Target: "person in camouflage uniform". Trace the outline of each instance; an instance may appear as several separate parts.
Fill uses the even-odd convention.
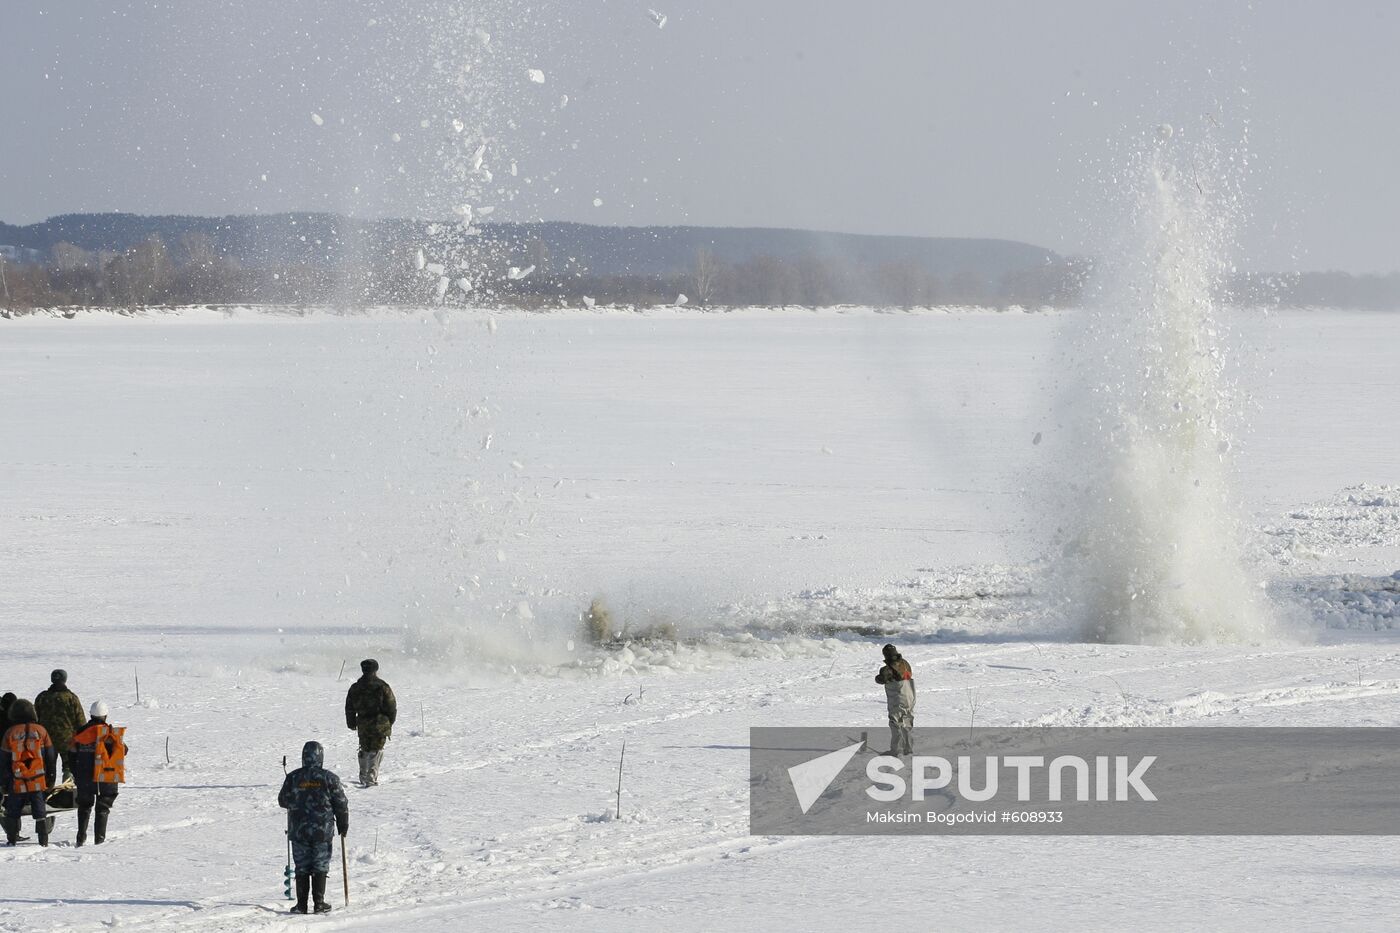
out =
[[[382,760],[385,743],[390,737],[397,714],[396,699],[390,686],[378,677],[378,661],[371,659],[361,661],[362,676],[350,687],[346,697],[345,712],[348,729],[357,731],[359,739],[359,783],[366,787],[377,785],[379,764]]]
[[[309,741],[303,746],[302,767],[287,774],[278,797],[279,806],[288,810],[288,831],[294,861],[297,900],[292,912],[306,914],[308,892],[313,896],[315,913],[330,912],[331,906],[325,899],[325,885],[330,866],[334,837],[348,835],[349,814],[348,802],[339,776],[324,768],[324,751],[319,742]]]
[[[73,735],[83,727],[86,721],[85,711],[80,700],[66,685],[67,675],[61,668],[51,672],[51,686],[36,697],[33,704],[40,724],[44,726],[58,751],[61,759],[63,780],[67,781],[73,773],[74,754],[69,748]]]

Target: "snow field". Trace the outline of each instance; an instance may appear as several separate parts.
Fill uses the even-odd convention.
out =
[[[315,921],[326,928],[522,929],[552,922],[582,929],[851,928],[896,898],[904,915],[948,927],[1135,928],[1385,928],[1396,907],[1388,839],[772,839],[747,837],[747,729],[754,725],[849,725],[883,737],[883,696],[872,682],[880,642],[895,639],[916,668],[919,725],[999,724],[1108,725],[1394,725],[1400,708],[1400,644],[1395,640],[1396,440],[1383,426],[1400,399],[1383,316],[1300,315],[1236,321],[1253,352],[1249,380],[1258,398],[1232,477],[1269,592],[1310,627],[1307,636],[1265,645],[1162,647],[1073,644],[1040,598],[1045,559],[1036,480],[1053,445],[1057,317],[675,312],[639,316],[428,313],[406,317],[211,315],[1,323],[0,431],[15,442],[0,460],[0,558],[7,596],[0,613],[8,638],[0,687],[32,696],[61,665],[85,704],[102,697],[129,731],[132,769],[103,848],[5,849],[0,929],[274,930],[308,921],[282,914],[281,761],[310,737],[326,743],[329,766],[353,778],[355,745],[340,710],[359,657],[378,656],[402,707],[379,789],[352,790],[351,907]],[[598,594],[625,623],[677,625],[683,643],[592,651],[579,639],[575,614]],[[618,752],[627,741],[621,819],[613,813]],[[73,817],[61,815],[56,840],[71,841]]]

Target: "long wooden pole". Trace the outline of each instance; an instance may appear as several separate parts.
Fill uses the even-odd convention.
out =
[[[621,801],[623,768],[623,764],[625,757],[625,750],[626,744],[624,739],[619,760],[618,781],[616,799],[617,803],[616,816],[619,820],[621,817]]]

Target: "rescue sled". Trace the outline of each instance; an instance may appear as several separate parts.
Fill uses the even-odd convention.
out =
[[[48,791],[46,797],[46,806],[47,816],[45,820],[47,827],[47,833],[52,836],[57,814],[69,812],[77,809],[76,786],[73,780],[70,778],[63,783]],[[27,802],[20,813],[21,820],[32,816],[32,807]]]

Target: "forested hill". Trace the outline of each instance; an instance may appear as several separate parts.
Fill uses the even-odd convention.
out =
[[[930,275],[947,278],[962,273],[989,282],[1055,260],[1055,254],[1043,248],[1008,240],[879,236],[761,228],[647,227],[611,227],[559,222],[480,224],[482,240],[515,245],[522,252],[541,246],[558,264],[564,259],[594,275],[672,276],[692,269],[698,251],[707,249],[722,263],[735,266],[759,257],[792,260],[801,258],[873,268],[888,263],[911,263]],[[278,266],[303,263],[340,265],[364,259],[366,251],[379,255],[419,246],[430,221],[360,220],[333,214],[307,213],[218,217],[152,216],[113,213],[60,215],[26,227],[0,223],[0,243],[49,252],[61,242],[93,252],[125,252],[158,235],[174,252],[191,233],[208,237],[222,256],[250,266]]]

